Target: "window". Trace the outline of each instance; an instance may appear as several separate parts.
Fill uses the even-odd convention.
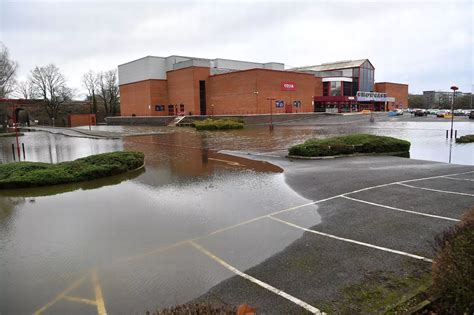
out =
[[[323,96],[328,96],[329,94],[329,82],[323,82]]]
[[[155,111],[156,111],[160,112],[165,110],[165,106],[163,105],[155,105]]]
[[[329,82],[331,83],[330,88],[330,96],[340,96],[341,94],[341,82],[339,81],[332,81],[334,82]]]
[[[359,68],[353,68],[353,77],[358,77],[359,75]]]
[[[350,82],[343,82],[343,95],[346,96],[352,96],[352,83]]]

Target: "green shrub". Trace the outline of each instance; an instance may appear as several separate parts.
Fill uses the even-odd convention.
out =
[[[474,135],[464,135],[466,136],[461,136],[461,137],[456,139],[456,143],[470,143],[474,142]]]
[[[463,217],[460,223],[437,236],[435,242],[436,255],[433,265],[433,293],[440,296],[440,300],[437,304],[438,309],[438,314],[474,314],[474,208],[471,208]]]
[[[86,181],[124,173],[138,168],[144,164],[144,154],[140,152],[123,151],[95,155],[71,161],[54,164],[31,162],[24,162],[4,164],[0,164],[0,188],[6,189],[44,186]]]
[[[355,134],[351,135],[324,139],[312,139],[308,140],[302,144],[295,145],[289,149],[289,155],[312,157],[353,154],[358,153],[383,153],[404,152],[408,152],[410,148],[410,142],[390,137],[364,134]]]
[[[201,121],[194,121],[193,123],[193,127],[195,127],[197,131],[198,130],[222,130],[237,129],[241,129],[245,126],[244,125],[243,121],[240,119],[212,119],[208,118],[208,119]]]

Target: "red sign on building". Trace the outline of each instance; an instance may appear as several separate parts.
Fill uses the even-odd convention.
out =
[[[284,91],[296,91],[296,84],[293,82],[281,82],[281,90]]]

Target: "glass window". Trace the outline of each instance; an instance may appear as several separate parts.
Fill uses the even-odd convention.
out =
[[[343,82],[343,95],[346,96],[351,96],[352,94],[352,83],[350,82]]]
[[[331,88],[330,92],[330,96],[340,96],[341,94],[341,82],[339,81],[333,81],[330,86]]]
[[[331,82],[323,82],[323,96],[328,96],[329,94],[329,83]]]
[[[353,68],[353,77],[358,77],[359,75],[359,68]]]

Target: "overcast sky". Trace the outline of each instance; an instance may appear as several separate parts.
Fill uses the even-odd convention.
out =
[[[70,86],[82,92],[81,75],[88,70],[110,70],[120,64],[148,55],[163,56],[178,55],[266,62],[272,61],[285,63],[286,68],[341,60],[369,58],[375,67],[375,80],[408,83],[410,93],[420,93],[424,90],[448,90],[452,84],[458,85],[462,91],[471,91],[473,77],[473,23],[474,7],[472,1],[309,1],[113,1],[109,0],[89,1],[41,1],[37,0],[23,1],[0,0],[0,39],[10,50],[11,58],[19,63],[19,79],[25,79],[34,66],[55,63],[65,75]]]

